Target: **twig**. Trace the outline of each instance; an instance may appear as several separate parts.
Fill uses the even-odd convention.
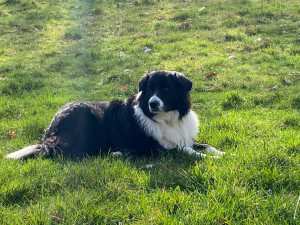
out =
[[[300,198],[300,194],[299,197],[297,201],[296,207],[294,213],[293,219],[296,220],[296,216],[297,210],[299,204]]]

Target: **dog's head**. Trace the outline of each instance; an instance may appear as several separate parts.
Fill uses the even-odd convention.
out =
[[[191,90],[192,86],[192,82],[182,74],[177,72],[165,71],[155,71],[147,73],[145,76],[143,76],[139,82],[139,90],[138,105],[143,111],[145,115],[151,118],[155,115],[160,113],[178,110],[180,118],[187,114],[191,106],[189,91]]]

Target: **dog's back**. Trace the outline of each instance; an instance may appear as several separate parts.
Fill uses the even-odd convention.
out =
[[[134,116],[133,105],[135,101],[135,96],[124,101],[115,100],[110,102],[74,102],[66,104],[57,112],[45,133],[44,137],[40,144],[26,147],[20,150],[7,155],[8,158],[19,159],[31,158],[40,156],[45,157],[52,157],[58,155],[71,156],[81,158],[87,155],[95,155],[99,154],[100,150],[104,151],[113,150],[135,150],[139,154],[149,154],[151,150],[157,148],[157,142],[150,137],[146,137],[144,133],[138,125]]]

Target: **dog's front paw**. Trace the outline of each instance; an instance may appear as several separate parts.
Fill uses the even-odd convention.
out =
[[[214,155],[218,156],[226,154],[225,152],[218,150],[215,148],[207,144],[202,144],[194,143],[194,147],[195,149],[203,151],[214,154]],[[217,158],[219,157],[214,157]]]
[[[213,147],[208,145],[208,147],[206,149],[207,152],[214,154],[217,156],[223,155],[227,154],[225,152],[218,150],[217,149]]]

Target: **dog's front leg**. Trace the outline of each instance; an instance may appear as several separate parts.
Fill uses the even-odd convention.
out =
[[[189,147],[185,147],[181,148],[181,151],[185,152],[189,155],[199,157],[205,157],[207,156],[203,153],[195,151],[193,148]]]
[[[211,146],[207,144],[202,144],[194,143],[193,146],[195,149],[205,151],[213,154],[217,156],[222,155],[226,154],[224,153],[226,152],[220,151]]]

